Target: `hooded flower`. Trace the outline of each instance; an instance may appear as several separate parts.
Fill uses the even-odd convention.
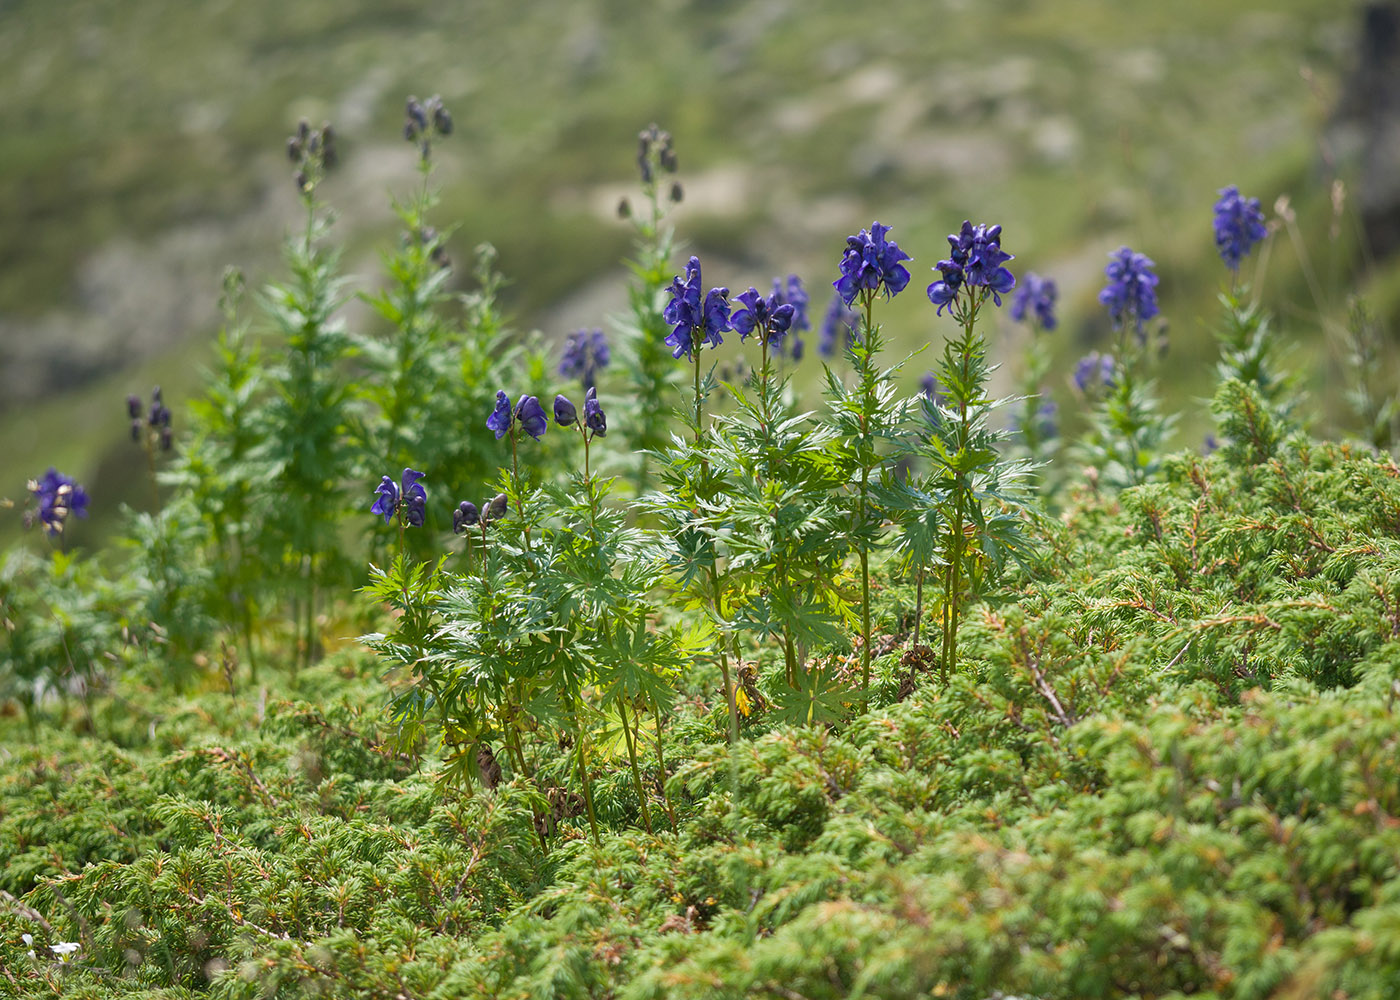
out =
[[[833,295],[818,334],[818,351],[824,357],[832,357],[837,351],[838,334],[845,333],[841,346],[842,351],[858,338],[859,318],[845,303],[839,293]]]
[[[606,417],[602,408],[597,400],[596,388],[591,388],[586,395],[584,408],[586,425],[592,431],[594,436],[602,437],[606,436],[607,426]]]
[[[453,512],[453,528],[454,534],[461,534],[479,522],[480,518],[477,506],[469,501],[463,501]]]
[[[1219,191],[1220,199],[1215,203],[1213,227],[1216,245],[1223,261],[1233,271],[1237,271],[1242,259],[1250,253],[1254,245],[1264,239],[1268,233],[1259,199],[1243,197],[1236,186],[1231,185]]]
[[[577,411],[575,405],[563,395],[561,394],[556,396],[553,406],[555,421],[561,427],[572,426],[577,420]]]
[[[890,228],[874,221],[869,230],[861,230],[858,234],[847,238],[847,246],[840,265],[841,277],[832,284],[848,308],[863,291],[883,291],[887,299],[906,288],[911,275],[899,262],[912,259],[892,241],[885,239]]]
[[[38,506],[37,515],[39,521],[50,535],[56,535],[62,532],[65,523],[70,514],[84,519],[87,515],[88,497],[84,489],[69,477],[58,472],[51,466],[42,477],[27,484],[29,490],[35,497]]]
[[[507,394],[502,390],[498,390],[494,410],[486,422],[488,429],[494,431],[497,440],[509,433],[513,420],[513,412]]]
[[[375,492],[376,498],[370,512],[383,516],[387,525],[402,505],[404,522],[412,526],[422,526],[424,522],[427,496],[424,488],[419,483],[425,474],[405,467],[401,479],[401,486],[387,476],[383,476]]]
[[[567,337],[558,370],[560,375],[566,378],[578,378],[586,389],[596,384],[597,371],[607,367],[610,361],[610,349],[602,329],[572,331]]]
[[[498,493],[487,505],[484,513],[481,518],[482,524],[487,525],[505,516],[508,508],[508,496],[504,493]]]
[[[1143,324],[1158,314],[1158,307],[1155,290],[1159,279],[1151,270],[1155,265],[1151,259],[1124,246],[1110,255],[1110,263],[1104,271],[1109,283],[1100,293],[1099,301],[1107,307],[1115,331],[1132,326],[1140,341],[1145,337]]]
[[[1097,352],[1091,352],[1077,363],[1074,376],[1074,383],[1079,392],[1090,395],[1101,387],[1112,387],[1115,383],[1114,376],[1116,365],[1113,355],[1101,355]]]
[[[1001,226],[974,225],[965,220],[959,232],[948,236],[951,249],[950,258],[938,262],[935,268],[942,278],[927,287],[928,296],[940,315],[944,307],[951,307],[957,316],[955,302],[963,286],[988,289],[997,307],[1001,305],[1001,296],[1015,287],[1015,278],[1003,264],[1014,258],[1002,250],[1000,242]]]
[[[1013,320],[1019,322],[1024,321],[1029,313],[1042,330],[1047,331],[1054,330],[1057,324],[1054,308],[1057,297],[1057,286],[1053,279],[1041,277],[1033,272],[1029,272],[1024,275],[1024,281],[1016,290],[1010,310],[1010,315]]]
[[[780,350],[781,343],[792,324],[796,309],[791,303],[780,303],[777,293],[767,298],[760,295],[753,287],[738,296],[738,301],[743,305],[742,309],[735,310],[731,318],[732,327],[744,341],[750,333],[756,333],[762,343]]]
[[[522,429],[537,441],[542,437],[548,427],[548,418],[542,406],[534,395],[522,395],[516,407],[515,418],[520,422]]]
[[[721,333],[730,330],[728,288],[713,288],[701,299],[701,271],[698,257],[691,256],[682,281],[681,275],[674,278],[670,289],[671,297],[663,312],[663,319],[674,327],[664,342],[673,348],[673,357],[679,358],[683,352],[691,360],[702,344],[715,348],[722,343]]]

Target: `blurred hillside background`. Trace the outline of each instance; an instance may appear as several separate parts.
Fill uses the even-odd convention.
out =
[[[823,0],[534,0],[530,4],[336,0],[124,0],[0,0],[0,441],[0,495],[21,500],[25,481],[53,463],[86,484],[95,509],[140,502],[139,463],[127,438],[124,397],[161,382],[178,423],[217,325],[221,271],[235,264],[255,288],[279,273],[280,239],[300,218],[283,142],[301,117],[335,124],[342,164],[324,186],[358,291],[382,281],[378,250],[398,238],[389,199],[415,187],[415,149],[401,139],[404,97],[442,94],[457,131],[437,148],[441,229],[456,225],[449,248],[466,291],[473,248],[484,240],[497,246],[516,325],[556,340],[621,310],[630,229],[615,217],[618,199],[635,190],[635,132],[655,120],[674,135],[686,197],[674,216],[683,251],[702,255],[706,281],[739,291],[793,270],[805,278],[820,316],[846,235],[880,219],[914,260],[911,289],[880,313],[902,349],[946,334],[922,290],[962,219],[1002,223],[1014,270],[1052,275],[1062,288],[1055,391],[1060,397],[1074,359],[1109,342],[1095,299],[1107,252],[1125,243],[1157,260],[1172,346],[1164,370],[1169,410],[1187,411],[1174,444],[1195,447],[1209,425],[1200,401],[1212,384],[1214,297],[1227,276],[1212,247],[1211,208],[1217,189],[1233,183],[1271,208],[1287,195],[1309,259],[1285,229],[1276,234],[1261,285],[1317,407],[1320,432],[1346,424],[1336,385],[1348,294],[1363,292],[1387,330],[1400,307],[1400,268],[1383,256],[1395,242],[1399,179],[1396,18],[1391,7],[1330,0],[1004,0],[890,0],[876,7]],[[1004,318],[998,348],[1013,366],[1017,333]],[[98,537],[98,520],[74,531],[78,543]],[[368,312],[351,308],[351,323],[370,324]],[[915,361],[910,385],[933,360]]]

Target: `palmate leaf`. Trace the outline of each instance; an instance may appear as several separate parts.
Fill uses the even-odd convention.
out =
[[[796,686],[780,685],[775,695],[775,719],[780,722],[803,727],[829,725],[839,722],[846,716],[852,693],[820,660],[804,667],[799,666]]]

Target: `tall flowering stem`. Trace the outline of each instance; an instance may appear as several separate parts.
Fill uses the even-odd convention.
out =
[[[698,502],[709,474],[703,408],[710,381],[708,377],[702,381],[701,358],[704,347],[720,347],[723,333],[732,330],[727,288],[716,287],[701,296],[701,267],[698,257],[692,256],[683,275],[674,278],[670,289],[671,297],[663,312],[663,319],[673,327],[664,342],[672,348],[672,356],[678,360],[683,353],[693,366],[693,423],[695,459],[698,463],[698,475],[693,464],[688,464],[687,487],[693,502],[692,517],[699,517]],[[724,621],[723,593],[714,538],[707,538],[703,543],[708,553],[706,571],[709,582],[708,600],[716,620]],[[729,714],[729,736],[731,743],[738,741],[737,702],[725,642],[719,642],[720,663]]]
[[[942,278],[928,286],[927,294],[940,316],[945,308],[960,326],[960,337],[946,342],[937,379],[944,391],[926,395],[924,404],[929,426],[926,453],[933,463],[932,486],[943,509],[942,554],[944,562],[940,680],[945,686],[957,668],[957,634],[967,590],[977,569],[977,557],[993,554],[995,548],[988,508],[999,499],[995,490],[997,458],[993,436],[986,430],[986,414],[990,406],[985,392],[990,370],[986,362],[986,341],[976,329],[979,316],[988,299],[1001,306],[1001,296],[1011,291],[1016,281],[1004,264],[1013,258],[1000,247],[1001,226],[974,225],[965,220],[959,232],[949,236],[951,256],[935,265]],[[969,527],[976,538],[968,538]]]
[[[880,346],[879,329],[872,320],[876,297],[891,298],[907,287],[911,275],[901,263],[911,258],[886,236],[891,228],[874,221],[869,229],[849,237],[840,265],[840,277],[832,284],[847,309],[858,302],[862,323],[859,337],[850,344],[849,353],[858,379],[855,389],[848,392],[827,369],[828,393],[852,449],[858,477],[856,502],[851,533],[859,554],[861,578],[862,665],[862,691],[868,691],[871,671],[870,660],[872,637],[870,610],[869,553],[876,540],[872,521],[870,492],[871,474],[882,464],[877,445],[879,437],[891,435],[885,411],[892,398],[892,371],[880,372],[875,361]]]

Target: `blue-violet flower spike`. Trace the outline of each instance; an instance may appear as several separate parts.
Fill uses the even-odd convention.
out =
[[[503,390],[498,390],[495,405],[493,412],[486,422],[488,429],[494,431],[497,440],[509,433],[513,419],[513,411],[507,395]]]
[[[1104,271],[1109,283],[1100,293],[1099,301],[1107,307],[1114,329],[1118,330],[1131,326],[1140,340],[1145,336],[1143,329],[1144,323],[1157,315],[1158,307],[1155,290],[1159,279],[1152,270],[1155,262],[1125,246],[1110,255],[1110,262]]]
[[[1010,315],[1013,320],[1019,322],[1025,321],[1028,314],[1034,316],[1034,321],[1042,330],[1049,331],[1056,328],[1057,320],[1054,310],[1058,292],[1056,284],[1053,279],[1043,277],[1033,272],[1027,272],[1021,285],[1017,288],[1010,310]]]
[[[1217,248],[1226,266],[1237,272],[1242,259],[1250,253],[1254,245],[1264,239],[1268,234],[1259,198],[1244,198],[1236,186],[1231,185],[1218,191],[1220,197],[1214,206],[1214,234]]]
[[[887,299],[906,288],[911,275],[899,262],[912,259],[892,241],[885,239],[891,227],[874,222],[868,231],[862,229],[858,235],[847,237],[847,246],[840,265],[841,277],[832,284],[848,308],[863,291],[883,291]]]

